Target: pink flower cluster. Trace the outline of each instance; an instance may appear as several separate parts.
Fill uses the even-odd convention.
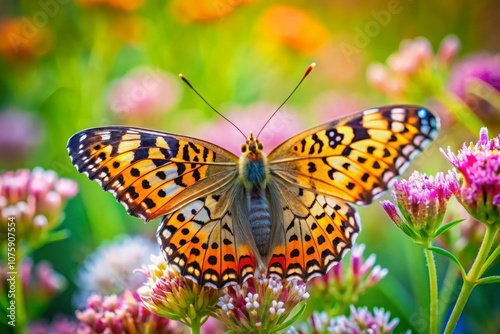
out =
[[[264,277],[262,272],[257,271],[255,276],[249,279],[241,285],[230,286],[226,288],[224,293],[219,299],[218,305],[220,308],[217,314],[217,318],[231,330],[238,332],[259,332],[264,329],[270,332],[278,331],[280,327],[290,315],[292,311],[299,302],[309,298],[309,294],[306,290],[306,285],[301,282],[293,281],[284,281],[271,277]]]
[[[64,202],[70,198],[74,197],[78,191],[77,185],[74,181],[58,177],[54,171],[36,168],[31,171],[24,169],[14,171],[10,171],[0,174],[0,231],[7,231],[8,221],[15,221],[16,229],[16,235],[20,238],[31,238],[31,242],[37,240],[45,236],[46,232],[56,227],[60,219]]]
[[[363,255],[365,248],[365,244],[353,245],[350,258],[350,263],[348,266],[345,261],[336,265],[324,276],[315,278],[308,284],[311,292],[315,297],[321,298],[321,300],[330,299],[336,300],[338,303],[347,304],[357,301],[359,297],[368,289],[374,286],[388,274],[388,270],[379,265],[375,265],[376,259],[376,254],[370,254],[365,260]]]
[[[66,285],[66,279],[61,275],[55,271],[50,263],[45,261],[41,261],[35,265],[29,257],[25,257],[20,264],[18,271],[19,271],[19,277],[21,280],[24,296],[28,300],[37,300],[37,302],[42,304],[48,302],[56,295],[65,289]],[[8,272],[13,270],[8,270],[4,264],[0,263],[0,279],[1,277],[0,288],[3,292],[3,284],[7,282]]]
[[[389,56],[386,65],[379,63],[372,64],[367,71],[367,79],[374,87],[388,95],[395,96],[401,96],[407,93],[408,89],[422,83],[426,83],[436,68],[442,70],[447,69],[456,55],[459,49],[460,43],[456,36],[450,35],[443,40],[436,54],[434,54],[429,40],[423,37],[419,37],[413,40],[406,40],[402,42],[399,51]]]
[[[459,188],[455,173],[451,172],[447,174],[440,172],[434,177],[416,171],[406,180],[399,180],[395,182],[394,189],[392,193],[400,213],[391,201],[383,201],[380,203],[391,219],[398,227],[402,228],[404,232],[412,237],[420,236],[423,241],[427,241],[434,236],[435,232],[442,222],[446,210],[447,204],[451,196],[457,193]]]
[[[0,112],[0,160],[4,164],[20,164],[30,158],[43,141],[43,124],[39,118],[32,113],[12,108],[8,108]]]
[[[79,334],[120,333],[145,333],[149,332],[162,334],[173,333],[179,333],[180,328],[177,323],[168,319],[158,316],[147,309],[142,303],[138,295],[127,290],[121,295],[115,295],[103,296],[94,294],[88,298],[86,310],[81,311],[77,311],[76,314],[82,325],[78,332]]]
[[[383,308],[374,308],[373,312],[370,312],[367,307],[355,307],[351,304],[350,309],[351,313],[349,317],[343,315],[336,317],[330,318],[326,312],[314,312],[309,319],[309,324],[290,328],[288,333],[292,334],[315,333],[313,334],[326,333],[338,333],[361,334],[367,333],[378,334],[388,334],[393,332],[399,322],[399,318],[390,319],[390,312],[386,312]]]
[[[460,173],[460,189],[458,198],[471,215],[483,223],[497,223],[500,216],[500,135],[492,139],[488,139],[488,131],[485,127],[480,130],[480,138],[476,144],[464,145],[455,155],[448,147],[448,152],[441,150],[443,154]]]

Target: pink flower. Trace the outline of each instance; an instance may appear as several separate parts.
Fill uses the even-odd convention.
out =
[[[427,39],[423,37],[419,37],[412,40],[404,40],[401,44],[399,52],[393,54],[389,57],[387,62],[389,67],[395,74],[403,75],[411,75],[417,72],[421,68],[429,65],[433,56],[432,47]]]
[[[76,317],[81,321],[81,327],[78,331],[79,334],[122,333],[144,333],[149,332],[163,334],[180,333],[182,329],[177,322],[158,316],[147,309],[142,303],[138,295],[127,290],[119,296],[115,295],[103,296],[96,294],[89,297],[86,310],[80,311],[76,311]]]
[[[218,320],[210,316],[202,326],[200,330],[201,334],[223,334],[227,331],[226,330],[225,326]]]
[[[481,80],[489,85],[499,92],[500,92],[500,55],[494,55],[484,53],[473,55],[463,60],[454,67],[450,76],[449,86],[451,91],[461,98],[465,100],[467,93],[467,85],[471,83],[474,80]]]
[[[47,235],[47,232],[58,226],[62,213],[62,209],[66,200],[76,195],[78,188],[74,181],[67,179],[59,179],[56,173],[50,170],[45,170],[41,168],[35,168],[31,171],[27,170],[7,171],[0,175],[0,231],[6,230],[10,219],[15,220],[17,237],[31,239],[32,242],[39,240]]]
[[[273,277],[264,277],[262,272],[257,271],[255,275],[246,281],[241,285],[234,285],[223,289],[223,294],[219,299],[218,306],[219,308],[216,317],[228,327],[230,331],[246,333],[260,332],[263,328],[270,332],[275,332],[294,311],[299,302],[309,298],[309,294],[306,290],[306,285],[301,282],[293,281],[280,280]]]
[[[18,164],[27,160],[41,144],[43,136],[43,125],[40,120],[31,113],[30,113],[11,108],[0,112],[0,161],[7,164]]]
[[[173,107],[178,102],[180,95],[180,88],[179,79],[159,69],[155,69],[148,67],[140,67],[132,70],[124,77],[116,80],[110,85],[107,100],[108,107],[110,111],[126,120],[130,118],[143,117],[149,117],[153,115],[167,111]]]
[[[431,96],[440,94],[438,88],[442,86],[442,77],[447,74],[451,61],[458,51],[459,45],[458,39],[454,36],[446,36],[442,42],[440,49],[435,54],[428,39],[424,37],[418,37],[414,39],[402,41],[399,49],[388,57],[386,64],[376,63],[370,65],[367,70],[367,80],[372,86],[388,96],[414,100],[418,98],[427,100]]]
[[[349,318],[343,315],[331,318],[329,318],[327,312],[314,312],[309,319],[309,326],[303,326],[297,329],[292,326],[289,332],[293,334],[312,333],[339,333],[360,334],[365,333],[388,334],[393,332],[399,322],[399,318],[390,319],[390,312],[386,312],[383,308],[379,308],[375,307],[371,313],[367,307],[355,307],[351,305]]]
[[[484,124],[494,124],[498,123],[499,113],[494,101],[499,99],[500,93],[500,55],[494,55],[482,53],[473,55],[465,59],[453,67],[449,80],[449,89],[456,95],[473,111],[483,120]]]
[[[460,173],[460,190],[457,197],[471,215],[482,223],[492,224],[497,222],[500,216],[500,135],[492,139],[488,139],[488,131],[486,127],[483,127],[480,132],[480,138],[476,144],[465,145],[455,154],[448,147],[448,153],[441,149],[441,152]]]
[[[35,321],[29,324],[28,333],[31,334],[72,334],[77,333],[78,329],[78,323],[76,319],[65,317],[67,316],[58,315],[51,322],[47,322],[42,320]]]
[[[300,119],[294,112],[284,106],[269,122],[263,130],[259,137],[264,146],[264,151],[268,153],[275,147],[301,130],[305,130]],[[230,120],[248,137],[251,130],[255,136],[275,110],[276,106],[266,103],[260,102],[246,107],[232,108],[230,111],[223,114]],[[241,153],[241,146],[245,143],[245,139],[239,131],[232,125],[223,119],[219,119],[216,123],[199,130],[199,137],[222,147],[239,156]]]
[[[447,35],[442,41],[437,53],[437,57],[440,63],[445,66],[449,66],[457,54],[460,48],[460,41],[457,36],[453,35]]]
[[[179,272],[165,262],[162,256],[157,256],[151,255],[151,261],[154,262],[144,267],[139,271],[145,274],[147,278],[147,282],[141,287],[137,291],[141,298],[143,305],[150,311],[162,317],[178,320],[193,329],[199,330],[199,325],[203,324],[210,316],[214,316],[217,308],[216,304],[221,291],[207,286],[201,286],[197,284],[191,279],[180,276]]]
[[[415,171],[407,180],[399,180],[395,182],[392,194],[396,202],[399,214],[395,205],[389,201],[381,201],[382,206],[394,223],[413,239],[426,243],[434,238],[434,234],[442,222],[446,209],[450,197],[458,192],[458,184],[455,174],[451,172],[447,174],[439,173],[434,177]]]
[[[352,247],[350,264],[346,264],[345,260],[335,266],[324,276],[315,278],[308,284],[312,295],[321,300],[335,300],[339,303],[347,303],[347,305],[352,302],[356,302],[361,295],[365,293],[367,289],[371,288],[387,275],[388,270],[375,264],[376,258],[375,254],[370,254],[366,259],[363,255],[365,248],[365,244],[359,244]]]
[[[66,288],[67,282],[63,276],[55,271],[50,263],[46,261],[41,261],[35,265],[34,264],[32,259],[28,257],[25,257],[20,264],[18,270],[23,289],[24,296],[27,301],[31,300],[35,300],[42,305],[51,301],[52,298],[61,292]],[[7,269],[8,267],[4,264],[0,263],[0,278],[2,278],[4,283],[8,272],[13,271]]]

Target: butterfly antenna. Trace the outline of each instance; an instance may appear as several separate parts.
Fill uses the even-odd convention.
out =
[[[215,112],[224,119],[235,127],[243,136],[246,140],[247,137],[235,124],[222,114],[218,111],[201,95],[192,85],[183,74],[179,74],[180,79],[182,79],[198,96]]]
[[[256,137],[257,138],[258,138],[260,134],[270,121],[275,115],[283,106],[290,98],[298,88],[304,80],[311,72],[315,67],[316,65],[315,61],[309,65],[304,74],[302,78],[288,96],[274,112],[262,127],[258,133]]]

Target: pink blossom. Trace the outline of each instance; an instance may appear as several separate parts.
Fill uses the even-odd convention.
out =
[[[31,171],[27,170],[8,171],[0,174],[0,230],[6,229],[9,217],[16,219],[17,232],[19,237],[37,240],[46,235],[48,231],[53,229],[58,226],[65,201],[76,195],[78,188],[77,184],[73,181],[68,179],[59,178],[55,172],[50,170],[45,170],[41,168],[35,168]]]
[[[132,70],[124,77],[116,80],[110,85],[107,99],[108,109],[117,115],[125,118],[138,116],[145,117],[167,111],[173,107],[179,99],[180,95],[180,88],[179,79],[170,74],[159,69],[155,69],[148,67],[140,67]]]
[[[39,147],[43,140],[43,135],[44,131],[43,124],[34,114],[13,108],[9,108],[0,112],[0,161],[9,164],[18,164],[26,161],[35,151]]]
[[[437,53],[437,57],[440,63],[444,65],[448,66],[457,54],[460,48],[460,41],[456,35],[447,35],[442,41]]]
[[[460,151],[456,154],[452,152],[449,147],[447,153],[441,148],[441,152],[460,173],[460,190],[457,197],[471,215],[483,223],[495,223],[500,216],[500,179],[499,175],[500,171],[500,135],[492,139],[488,139],[488,131],[486,127],[483,127],[480,132],[479,141],[475,144],[471,143],[467,146],[465,143]]]

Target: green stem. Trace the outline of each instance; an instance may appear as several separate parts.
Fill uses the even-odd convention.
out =
[[[195,323],[197,324],[192,324],[191,329],[191,333],[194,334],[200,334],[200,331],[201,327],[199,323]]]
[[[452,334],[453,331],[462,313],[466,303],[471,293],[482,273],[482,268],[493,245],[497,231],[497,227],[494,225],[486,224],[487,229],[477,256],[470,270],[464,280],[459,296],[451,314],[445,329],[444,334]]]
[[[20,274],[21,263],[23,256],[23,252],[20,245],[16,247],[15,266],[15,289],[16,289],[14,298],[16,303],[16,312],[15,329],[15,333],[22,334],[26,332],[27,320],[26,309],[23,290],[22,282]]]
[[[481,275],[488,269],[495,260],[499,254],[500,252],[500,245],[498,245],[489,256],[481,268]]]
[[[429,333],[434,334],[432,333],[437,333],[437,326],[438,304],[438,287],[436,269],[433,252],[426,247],[424,251],[425,253],[427,262],[429,270],[430,296],[430,316]]]
[[[454,264],[450,263],[444,278],[442,286],[439,300],[438,313],[438,328],[442,328],[443,324],[444,318],[450,305],[451,300],[453,296],[459,272]]]
[[[192,334],[200,334],[201,328],[201,323],[198,318],[194,318],[196,319],[192,319],[190,329]]]

